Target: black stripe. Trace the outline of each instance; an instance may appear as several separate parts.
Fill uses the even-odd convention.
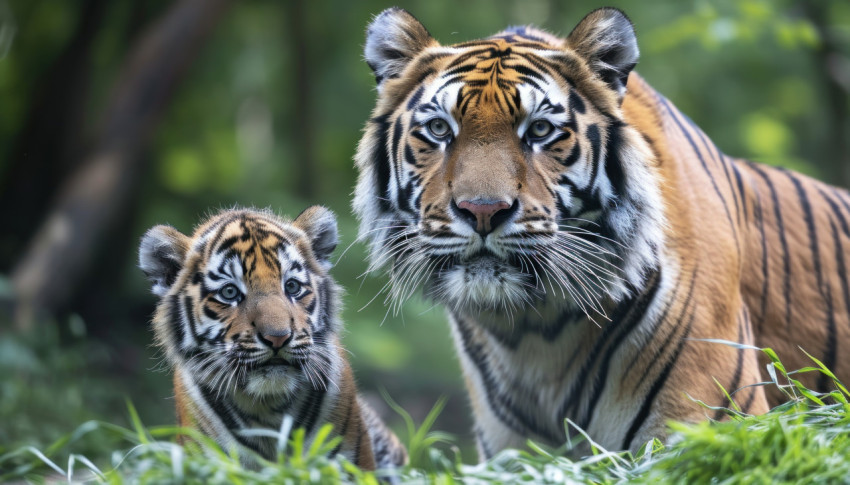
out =
[[[838,189],[833,188],[832,191],[833,193],[842,205],[847,212],[850,213],[850,203],[847,199],[848,196],[846,192]]]
[[[185,321],[189,329],[193,339],[195,343],[199,342],[199,339],[197,331],[197,324],[194,313],[194,303],[189,295],[184,296],[183,303],[183,314],[186,320]]]
[[[376,125],[377,137],[377,141],[373,148],[373,153],[370,159],[374,160],[375,166],[378,200],[378,204],[381,210],[388,211],[392,208],[389,199],[389,187],[391,164],[391,159],[388,153],[388,146],[387,146],[389,126],[389,115],[383,115],[372,119],[371,122]]]
[[[493,49],[497,44],[491,41],[480,41],[476,42],[472,42],[461,44],[454,47],[459,48],[484,47],[484,48],[470,50],[459,55],[445,68],[450,69],[460,65],[466,61],[476,56],[484,54]]]
[[[435,143],[419,131],[411,131],[410,134],[412,137],[416,138],[426,144],[429,148],[434,149],[438,148],[439,144]]]
[[[233,245],[240,241],[240,235],[234,235],[222,241],[220,245],[216,248],[215,253],[218,254],[227,251],[231,249]]]
[[[421,99],[423,93],[426,86],[420,86],[414,93],[411,97],[407,104],[407,109],[410,110],[414,109]]]
[[[730,176],[726,161],[723,155],[712,142],[708,140],[706,135],[702,131],[688,116],[680,111],[681,116],[689,123],[693,130],[701,140],[707,152],[717,164],[721,165],[724,171],[735,206],[738,224],[740,224],[740,215],[741,211],[737,193]]]
[[[205,402],[211,407],[214,412],[222,421],[229,430],[239,430],[242,426],[241,421],[235,413],[221,400],[215,398],[216,393],[211,389],[204,385],[199,384],[198,387]]]
[[[647,342],[645,346],[653,339],[658,338],[657,332],[658,328],[667,321],[667,317],[673,306],[677,301],[681,284],[681,273],[677,278],[673,290],[673,294],[669,296],[668,301],[662,313],[649,330]],[[676,332],[676,326],[672,325],[670,331],[663,342],[655,351],[639,380],[632,386],[636,393],[642,383],[649,373],[653,364],[660,361],[662,355],[668,348],[673,336]],[[696,279],[696,275],[694,272],[691,276],[688,290],[682,305],[684,309],[687,309],[693,294]],[[639,351],[632,359],[625,369],[633,369],[637,359],[642,355]],[[626,385],[626,379],[630,374],[627,372],[622,375],[621,386]]]
[[[392,168],[395,175],[395,183],[399,185],[402,179],[400,171],[401,169],[397,162],[399,155],[399,148],[402,135],[402,124],[401,117],[397,117],[393,124],[393,133],[390,142],[391,146],[390,159],[393,161]]]
[[[741,412],[749,414],[749,410],[758,393],[761,389],[761,387],[750,384],[749,387],[746,386],[740,390],[750,389],[750,395],[747,399],[744,404],[739,406]],[[748,345],[753,343],[753,335],[752,322],[750,317],[750,313],[745,306],[743,315],[744,317],[744,327],[746,331]]]
[[[203,312],[206,317],[212,320],[218,320],[220,319],[220,315],[214,311],[208,306],[206,305],[202,305]]]
[[[314,298],[305,308],[306,312],[310,315],[312,315],[316,307],[316,298]],[[306,292],[304,295],[296,299],[300,301],[302,299],[307,296]]]
[[[463,345],[463,350],[477,368],[483,384],[489,406],[492,411],[501,422],[518,434],[528,437],[530,432],[535,433],[554,442],[561,441],[564,437],[549,426],[539,423],[536,415],[529,415],[521,408],[515,404],[511,396],[500,392],[500,384],[494,377],[487,361],[486,351],[481,344],[473,342],[471,331],[464,319],[455,316],[454,320]]]
[[[501,329],[496,326],[487,326],[483,327],[485,331],[493,337],[502,345],[512,350],[516,350],[525,337],[531,334],[537,335],[546,342],[552,342],[558,338],[566,327],[572,323],[576,323],[579,317],[583,317],[586,315],[579,310],[573,309],[566,309],[551,321],[543,322],[538,322],[531,319],[528,315],[524,315],[519,322],[507,329]]]
[[[737,357],[735,370],[730,385],[726,389],[730,396],[734,394],[739,389],[740,381],[742,376],[744,359],[744,349],[740,348],[737,351]],[[743,318],[744,309],[739,313],[738,322],[738,334],[737,343],[743,343],[744,337],[741,319]],[[716,421],[721,419],[725,413],[723,409],[716,409],[713,419]],[[717,407],[722,407],[725,402],[725,395],[721,397],[721,403]]]
[[[784,172],[791,181],[795,188],[799,199],[800,205],[809,235],[809,244],[813,262],[816,280],[819,289],[822,291],[823,284],[823,280],[817,235],[814,218],[810,202],[806,192],[800,181],[795,175],[790,172]]]
[[[348,411],[344,420],[339,428],[335,430],[340,437],[342,437],[338,445],[334,448],[330,454],[330,457],[333,457],[337,455],[345,442],[345,436],[349,427],[355,405],[354,401],[349,403]]]
[[[323,390],[319,389],[310,389],[304,398],[297,418],[295,421],[295,426],[303,428],[305,432],[305,436],[309,436],[313,429],[321,410],[322,404],[327,393]]]
[[[756,386],[751,386],[751,387],[746,388],[750,390],[750,395],[744,404],[740,406],[741,412],[749,414],[749,411],[753,402],[758,394],[760,387]]]
[[[779,236],[783,254],[784,277],[783,284],[783,291],[785,302],[785,317],[786,327],[790,328],[791,322],[791,285],[790,280],[791,276],[790,259],[789,251],[779,199],[774,185],[767,173],[766,174],[758,164],[749,162],[749,166],[758,174],[762,177],[769,189],[774,209],[774,215],[777,223],[776,228],[777,235]]]
[[[681,327],[683,321],[685,320],[686,314],[691,305],[697,279],[697,273],[695,270],[691,275],[688,291],[684,301],[682,302],[681,311],[676,318],[674,324],[667,326],[671,327],[664,340],[654,354],[650,364],[644,368],[644,371],[633,387],[636,392],[640,389],[646,379],[651,375],[656,363],[661,363],[663,354],[666,353],[677,334],[677,330]]]
[[[620,147],[622,143],[622,123],[613,123],[608,129],[608,139],[606,143],[606,150],[605,169],[606,175],[610,182],[616,195],[620,198],[626,194],[626,178],[620,157]]]
[[[594,408],[605,388],[608,377],[611,361],[622,343],[637,328],[644,319],[649,308],[654,301],[662,279],[657,271],[650,286],[637,301],[626,301],[623,315],[613,317],[611,322],[606,328],[598,342],[609,340],[610,342],[600,363],[596,366],[595,379],[588,379],[590,366],[594,361],[599,361],[600,352],[593,351],[590,355],[591,359],[579,373],[581,386],[576,389],[571,389],[568,401],[575,401],[574,409],[581,400],[573,399],[589,395],[584,415],[576,421],[581,429],[588,429],[590,425]],[[606,339],[606,333],[610,328],[618,333],[610,339]],[[566,416],[568,408],[566,403],[562,407],[559,416]],[[591,388],[586,392],[581,387],[590,380]]]
[[[762,288],[760,300],[759,328],[765,319],[766,309],[770,281],[769,272],[768,250],[763,217],[760,191],[756,190],[755,193],[756,199],[753,210],[753,215],[757,225],[760,235],[762,259]]]
[[[568,155],[563,159],[558,160],[561,164],[567,167],[571,166],[577,161],[581,154],[581,149],[579,143],[574,143],[572,149]]]
[[[538,71],[531,68],[525,65],[517,63],[516,64],[512,64],[504,66],[515,71],[518,73],[523,75],[523,77],[532,78],[539,81],[545,81],[545,77]],[[558,113],[563,112],[563,108],[561,111],[553,112]]]
[[[319,298],[320,312],[319,316],[320,322],[318,322],[318,327],[325,329],[329,328],[329,324],[333,316],[331,306],[333,301],[335,301],[335,295],[331,295],[332,291],[330,286],[327,281],[324,280],[319,283],[317,295]]]
[[[600,131],[596,124],[592,124],[586,128],[586,137],[590,144],[592,152],[591,171],[588,184],[583,190],[591,191],[595,186],[595,181],[599,166],[602,148]]]
[[[827,306],[827,335],[825,345],[825,353],[822,363],[829,369],[835,369],[835,365],[837,360],[837,333],[831,287],[827,282],[824,283],[825,295],[822,295],[826,302]],[[827,392],[831,388],[832,380],[826,374],[820,373],[818,383],[818,390],[822,392]]]
[[[555,135],[549,140],[541,146],[541,150],[548,151],[552,149],[555,145],[564,140],[568,139],[571,135],[571,133],[566,131],[562,131]]]
[[[808,230],[810,247],[817,285],[822,298],[826,304],[827,322],[827,338],[825,344],[825,353],[823,362],[828,368],[833,369],[835,365],[837,349],[836,334],[836,327],[834,311],[829,284],[824,280],[821,267],[820,253],[814,217],[808,196],[798,177],[789,171],[784,171],[793,184],[797,192],[806,225]],[[828,384],[832,381],[825,374],[821,374],[818,383],[819,390],[826,391]]]
[[[740,243],[738,239],[737,230],[736,226],[734,222],[728,205],[718,186],[716,181],[709,168],[701,152],[683,124],[677,116],[678,110],[672,107],[667,100],[659,95],[658,99],[664,106],[683,134],[690,145],[693,151],[697,156],[705,172],[709,179],[716,194],[720,200],[724,208],[726,217],[729,224],[732,229],[733,235],[739,255],[740,255]]]
[[[490,459],[494,454],[493,450],[490,447],[485,440],[484,435],[480,428],[476,425],[474,428],[474,433],[476,437],[476,440],[481,450],[484,459]]]
[[[243,215],[241,212],[222,219],[216,222],[203,233],[202,234],[202,238],[214,231],[218,230],[215,236],[209,243],[208,247],[213,249],[224,234],[224,229],[232,223],[240,219]]]
[[[745,221],[748,222],[749,218],[747,203],[745,196],[745,191],[742,178],[739,170],[734,160],[729,163],[733,170],[735,176],[739,194],[741,201],[741,207],[743,211]]]
[[[362,429],[363,424],[362,421],[357,421],[357,431],[355,434],[355,446],[353,452],[353,462],[359,466],[360,458],[361,447],[362,435],[363,430]]]
[[[204,385],[198,385],[202,398],[211,409],[216,416],[222,421],[227,429],[231,431],[231,435],[241,444],[246,447],[260,453],[258,440],[254,440],[238,434],[238,430],[245,428],[245,424],[240,418],[237,412],[229,406],[223,401],[215,398],[216,392]]]
[[[634,439],[638,431],[649,415],[653,403],[660,392],[673,369],[685,344],[687,338],[690,333],[696,314],[696,306],[694,306],[680,340],[673,354],[664,367],[661,373],[653,384],[645,398],[628,431],[625,436],[622,447],[624,449],[629,449],[631,443]]]
[[[476,64],[466,64],[468,65],[463,65],[452,68],[445,71],[440,75],[440,79],[443,83],[441,90],[449,84],[453,82],[458,80],[462,80],[461,74],[468,73],[476,68]]]
[[[585,114],[586,110],[585,104],[581,98],[574,89],[571,89],[569,93],[568,98],[569,107],[576,112],[580,114]]]
[[[422,168],[422,164],[418,163],[414,154],[411,144],[406,142],[404,150],[404,161],[408,164],[418,168]]]
[[[181,308],[179,300],[179,295],[174,294],[169,300],[168,311],[170,318],[170,324],[167,328],[174,332],[174,339],[177,341],[173,343],[179,354],[186,355],[186,351],[182,348],[182,344],[185,338],[185,330],[184,328],[185,322],[182,316]]]
[[[833,240],[835,248],[837,265],[837,275],[841,283],[842,291],[844,297],[847,314],[850,317],[850,285],[848,285],[847,272],[842,242],[840,236],[834,223],[830,222],[833,236]]]
[[[841,209],[838,205],[821,187],[817,187],[818,191],[822,197],[828,204],[832,210],[833,214],[838,220],[845,235],[845,236],[850,237],[850,228],[844,215]]]

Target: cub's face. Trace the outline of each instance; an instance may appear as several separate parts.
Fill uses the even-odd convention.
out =
[[[371,240],[374,268],[389,262],[393,297],[403,300],[422,282],[428,294],[458,310],[510,310],[552,298],[587,312],[600,309],[602,297],[620,297],[641,281],[647,268],[655,263],[661,216],[659,197],[651,166],[653,155],[643,139],[622,120],[620,107],[628,75],[637,60],[637,47],[631,23],[616,9],[595,10],[564,40],[531,28],[512,29],[490,38],[446,47],[439,45],[416,19],[403,10],[391,9],[379,15],[367,30],[366,59],[378,78],[379,100],[356,155],[360,173],[354,206],[362,222],[361,234]]]
[[[154,322],[157,340],[165,349],[168,358],[194,377],[197,382],[216,392],[240,391],[257,396],[291,392],[304,383],[317,387],[326,387],[336,340],[334,321],[334,284],[327,274],[328,259],[337,242],[336,225],[333,215],[323,207],[311,207],[290,224],[269,213],[244,210],[222,212],[203,223],[190,238],[167,226],[156,226],[144,236],[140,250],[140,265],[154,284],[153,292],[161,297]]]

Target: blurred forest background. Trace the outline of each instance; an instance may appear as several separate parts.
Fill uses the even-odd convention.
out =
[[[158,369],[148,322],[156,302],[135,262],[139,238],[152,224],[168,223],[187,233],[207,211],[237,204],[269,208],[293,216],[310,204],[322,203],[339,214],[342,242],[336,256],[354,242],[358,228],[349,207],[355,176],[352,159],[360,131],[375,101],[374,80],[361,55],[365,27],[373,15],[394,4],[385,0],[350,1],[104,0],[0,0],[0,339],[0,448],[47,443],[91,418],[126,424],[125,396],[134,403],[148,426],[174,422],[169,375]],[[634,20],[642,55],[637,71],[700,125],[724,152],[802,171],[841,186],[850,186],[850,3],[845,0],[747,0],[630,2],[611,0]],[[380,296],[370,303],[385,282],[380,274],[358,279],[366,267],[363,244],[356,243],[338,261],[333,274],[347,290],[345,306],[346,340],[361,388],[380,406],[380,386],[419,420],[442,394],[450,400],[436,427],[457,434],[459,444],[471,443],[467,404],[443,311],[417,299],[409,302],[399,317],[387,316]],[[511,24],[533,23],[565,36],[588,11],[602,5],[590,0],[458,1],[401,1],[444,45],[489,35]]]

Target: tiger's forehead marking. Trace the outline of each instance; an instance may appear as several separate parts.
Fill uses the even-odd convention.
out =
[[[444,99],[452,96],[440,96],[443,89],[458,93],[453,100],[454,107],[462,118],[468,111],[475,108],[488,111],[495,111],[514,119],[522,115],[521,85],[544,93],[550,92],[553,82],[553,70],[546,58],[549,54],[563,53],[546,44],[506,35],[483,40],[460,44],[446,48],[456,56],[446,64],[438,78],[439,86],[434,97]]]
[[[276,221],[255,215],[242,214],[230,215],[226,214],[209,222],[198,230],[199,235],[194,248],[202,254],[207,266],[219,266],[227,264],[231,261],[237,261],[241,268],[242,275],[251,286],[261,286],[269,281],[277,282],[287,270],[303,271],[306,265],[295,246],[302,235],[300,231],[282,225]],[[282,266],[288,262],[287,268]]]

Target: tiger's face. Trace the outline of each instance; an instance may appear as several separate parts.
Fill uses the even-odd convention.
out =
[[[309,209],[290,224],[270,213],[244,210],[225,211],[204,222],[190,238],[167,226],[156,226],[144,236],[140,250],[140,265],[154,284],[153,291],[161,298],[154,321],[156,336],[171,361],[176,362],[199,383],[218,392],[240,391],[251,396],[291,393],[304,384],[326,388],[331,354],[335,352],[334,301],[335,284],[328,275],[328,258],[337,242],[336,225],[333,214],[317,205]]]
[[[354,206],[361,220],[361,234],[371,240],[374,268],[391,262],[392,295],[403,300],[421,282],[430,296],[458,310],[508,310],[545,300],[576,307],[587,313],[600,309],[604,297],[620,298],[642,282],[647,269],[656,264],[662,217],[652,152],[640,135],[623,121],[620,107],[629,73],[637,60],[637,47],[630,21],[616,9],[600,9],[587,16],[566,40],[531,28],[514,28],[490,38],[446,47],[439,45],[416,19],[401,9],[390,9],[377,16],[367,31],[366,58],[378,81],[379,100],[355,157],[360,171]]]

